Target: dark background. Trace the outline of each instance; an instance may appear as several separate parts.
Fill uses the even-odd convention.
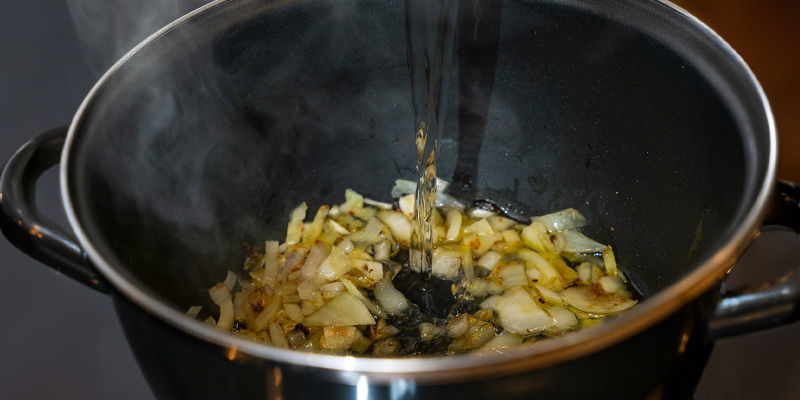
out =
[[[109,299],[57,274],[13,248],[6,240],[0,240],[0,304],[3,311],[0,324],[0,399],[147,399],[153,397],[128,347]],[[83,97],[100,74],[117,55],[107,53],[98,58],[91,58],[91,49],[82,46],[64,0],[6,0],[0,19],[0,163],[4,161],[34,133],[69,122]],[[782,141],[780,176],[800,182],[800,159],[794,150],[800,143],[800,2],[791,0],[680,0],[680,4],[711,25],[741,53],[761,81],[774,109]],[[796,325],[719,341],[696,394],[695,399],[800,399],[800,325]],[[764,234],[733,271],[732,284],[773,279],[797,264],[800,240],[791,232],[777,231]],[[39,206],[44,213],[63,223],[56,172],[51,170],[39,184]],[[133,34],[130,44],[140,39]]]

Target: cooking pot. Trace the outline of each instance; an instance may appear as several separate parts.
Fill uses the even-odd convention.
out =
[[[600,326],[521,347],[507,354],[476,354],[400,359],[346,357],[281,350],[234,336],[185,315],[186,307],[201,304],[206,314],[215,312],[206,290],[244,261],[245,245],[283,236],[289,211],[303,200],[313,207],[340,202],[346,187],[385,201],[395,179],[414,177],[413,121],[402,1],[214,1],[161,29],[117,62],[91,90],[69,126],[38,134],[8,161],[0,181],[3,232],[17,247],[63,273],[111,296],[134,354],[158,398],[423,398],[455,394],[461,398],[589,398],[678,398],[691,396],[715,338],[796,320],[799,282],[795,275],[755,290],[725,291],[724,275],[766,222],[800,228],[797,186],[775,180],[777,144],[773,119],[762,89],[740,57],[704,24],[668,2],[632,0],[465,1],[460,3],[454,74],[445,92],[450,96],[438,170],[463,200],[491,199],[521,218],[569,207],[578,208],[590,221],[586,234],[614,247],[619,263],[643,298],[638,306]],[[35,182],[42,171],[58,163],[71,235],[37,214],[33,206]]]

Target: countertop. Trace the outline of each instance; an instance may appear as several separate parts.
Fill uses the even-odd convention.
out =
[[[42,265],[16,249],[3,239],[0,243],[0,303],[4,312],[0,329],[0,399],[148,399],[154,397],[132,355],[108,297],[90,290]],[[26,0],[6,2],[0,15],[0,53],[4,55],[0,64],[0,161],[4,162],[32,135],[49,128],[68,123],[85,94],[114,55],[109,54],[86,61],[87,48],[79,46],[77,31],[66,4],[74,6],[81,1]],[[800,323],[789,326],[718,341],[696,393],[695,399],[800,399]],[[800,240],[790,231],[774,231],[763,235],[734,269],[732,282],[754,282],[777,276],[797,265]],[[44,214],[64,224],[57,187],[58,181],[55,171],[49,171],[39,184],[39,206]],[[172,11],[176,16],[182,9],[176,6]],[[790,175],[800,176],[800,171],[790,171]]]

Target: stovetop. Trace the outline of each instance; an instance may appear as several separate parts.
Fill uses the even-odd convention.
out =
[[[0,243],[0,301],[3,311],[0,327],[0,399],[64,398],[69,399],[149,399],[153,396],[131,353],[115,315],[110,299],[52,271],[18,251],[3,239]],[[3,163],[31,136],[48,128],[68,123],[83,97],[97,78],[99,68],[85,62],[65,3],[49,0],[28,0],[4,3],[0,19],[0,53],[4,54],[0,67],[0,159]],[[800,324],[718,341],[695,395],[695,399],[800,399]],[[734,270],[730,283],[761,281],[778,276],[799,264],[800,240],[792,232],[776,231],[763,234]],[[64,224],[57,187],[57,175],[51,170],[39,184],[39,205],[43,213]]]

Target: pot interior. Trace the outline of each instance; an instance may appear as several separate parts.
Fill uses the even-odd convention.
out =
[[[260,246],[265,239],[284,239],[289,210],[305,200],[310,208],[342,202],[346,187],[386,202],[395,178],[414,179],[413,120],[407,67],[403,1],[225,1],[179,24],[132,55],[100,84],[76,122],[67,173],[69,197],[79,224],[100,255],[123,277],[179,310],[198,304],[215,311],[206,289],[225,278],[227,269],[240,273],[246,244]],[[449,181],[470,179],[472,186],[457,193],[467,200],[489,198],[526,217],[574,206],[591,222],[584,233],[614,247],[618,262],[645,297],[676,283],[728,241],[752,206],[768,172],[769,119],[748,71],[711,35],[668,6],[657,2],[510,1],[464,2],[459,12],[459,41],[439,164],[439,176]]]

